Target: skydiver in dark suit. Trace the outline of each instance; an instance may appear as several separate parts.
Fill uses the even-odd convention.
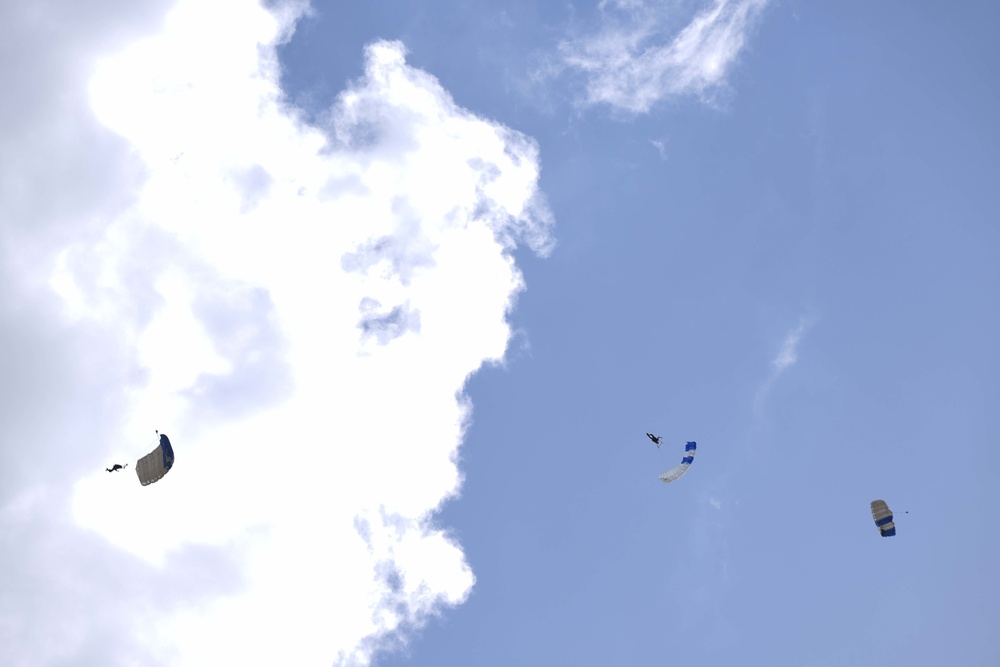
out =
[[[662,438],[661,436],[656,436],[652,434],[647,432],[646,435],[652,442],[656,444],[659,449],[661,444]]]

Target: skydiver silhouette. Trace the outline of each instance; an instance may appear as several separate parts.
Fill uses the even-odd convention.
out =
[[[647,432],[646,434],[649,439],[656,444],[658,448],[660,447],[662,438],[661,436],[656,436],[652,434]]]
[[[124,466],[116,463],[110,468],[106,468],[107,473],[108,472],[114,472],[122,469],[127,468],[128,464],[127,462]]]

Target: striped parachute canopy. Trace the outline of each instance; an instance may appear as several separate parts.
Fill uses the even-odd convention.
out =
[[[162,478],[171,468],[174,462],[174,453],[168,437],[164,434],[159,434],[159,445],[151,452],[137,461],[136,470],[140,483],[145,486],[155,482]]]
[[[680,464],[663,473],[659,477],[660,480],[666,483],[672,482],[678,479],[685,473],[692,463],[696,452],[696,442],[690,441],[686,443],[684,455]]]
[[[893,520],[893,515],[884,500],[879,499],[871,502],[871,509],[874,521],[879,530],[882,537],[890,537],[896,534],[895,526]]]

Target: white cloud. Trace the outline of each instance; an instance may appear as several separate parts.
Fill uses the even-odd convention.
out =
[[[561,46],[562,60],[568,67],[584,72],[587,82],[584,103],[588,105],[604,104],[631,113],[645,113],[661,100],[680,95],[697,95],[706,100],[726,84],[726,79],[746,45],[747,36],[769,0],[718,0],[695,16],[684,28],[670,35],[671,18],[666,5],[635,0],[618,0],[613,6],[617,13],[607,12],[600,30],[581,39],[564,42]],[[608,11],[608,2],[601,2],[600,9]]]
[[[42,159],[63,159],[48,146],[119,176],[91,182],[86,199],[67,201],[55,216],[46,192],[75,189],[72,181],[27,191],[18,204],[26,220],[52,220],[49,234],[5,224],[0,232],[38,262],[4,254],[3,318],[24,300],[33,304],[15,346],[51,330],[41,353],[24,355],[25,373],[3,379],[6,394],[18,378],[25,409],[4,425],[5,444],[0,529],[22,546],[0,578],[0,662],[19,666],[65,660],[93,664],[366,664],[384,640],[465,599],[475,579],[458,543],[433,522],[434,513],[462,484],[455,457],[472,409],[462,390],[470,373],[503,357],[511,333],[505,317],[524,284],[509,250],[522,241],[544,255],[551,247],[550,216],[538,188],[539,155],[532,139],[459,108],[433,76],[406,65],[402,44],[382,41],[367,48],[365,73],[342,93],[325,128],[309,127],[281,95],[275,46],[291,33],[301,5],[264,9],[251,2],[181,0],[156,33],[99,59],[100,45],[84,44],[63,67],[80,104],[56,110],[107,150],[81,156],[54,139],[26,147]],[[131,473],[103,473],[109,462],[142,454],[154,427],[168,432],[175,444],[177,465],[162,482],[141,488]],[[64,437],[54,438],[29,416],[47,413]],[[39,475],[28,462],[39,457],[66,462]],[[59,380],[36,392],[29,382],[47,373]],[[42,121],[33,131],[49,138],[61,131]],[[17,175],[6,169],[0,191],[12,191]],[[92,78],[82,77],[77,62],[94,62]],[[146,33],[155,21],[143,20],[129,30]]]
[[[797,361],[797,347],[802,337],[809,325],[807,321],[803,319],[799,322],[798,326],[787,335],[778,354],[772,361],[773,374],[777,375],[783,372]]]
[[[662,161],[667,161],[668,155],[665,142],[661,140],[650,139],[651,145],[656,149],[659,156]]]
[[[787,334],[777,354],[771,362],[771,373],[758,389],[755,396],[754,406],[755,412],[759,413],[773,384],[783,373],[798,361],[798,346],[804,335],[812,325],[812,320],[804,317],[799,320],[795,328]]]

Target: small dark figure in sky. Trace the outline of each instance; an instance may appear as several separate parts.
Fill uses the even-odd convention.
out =
[[[648,438],[650,438],[651,441],[656,444],[658,448],[660,447],[662,438],[661,436],[656,436],[652,434],[647,432],[646,434]]]
[[[124,466],[116,463],[110,468],[106,468],[107,473],[108,472],[114,472],[125,468],[128,466],[127,462]]]

